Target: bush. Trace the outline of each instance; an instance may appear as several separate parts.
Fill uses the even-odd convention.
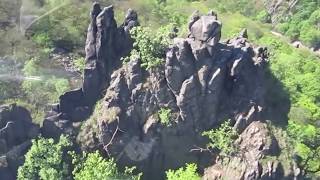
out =
[[[34,42],[40,46],[45,47],[52,47],[52,39],[49,39],[52,37],[49,37],[48,33],[38,33],[40,34],[35,34],[32,38]]]
[[[84,156],[80,158],[78,157],[73,153],[74,159],[73,161],[75,168],[73,172],[74,178],[76,180],[81,180],[85,179],[92,180],[97,179],[95,180],[114,179],[124,179],[139,180],[142,174],[134,175],[133,174],[133,170],[136,168],[126,168],[125,172],[123,173],[119,172],[119,171],[114,160],[112,159],[106,160],[97,152],[94,153],[84,154]]]
[[[182,167],[180,169],[176,170],[170,170],[166,171],[166,174],[167,180],[200,180],[201,178],[199,174],[197,172],[197,165],[195,164],[186,164],[186,168]]]
[[[301,125],[296,123],[292,121],[289,121],[289,124],[287,128],[287,132],[290,138],[291,144],[292,142],[292,147],[294,147],[296,155],[300,157],[298,161],[299,167],[303,168],[307,175],[311,176],[315,175],[319,176],[320,174],[320,129],[314,126],[310,125]]]
[[[207,145],[208,148],[217,149],[220,151],[220,154],[225,155],[230,155],[236,152],[236,147],[234,144],[234,142],[238,135],[237,134],[237,133],[230,124],[230,120],[226,120],[218,129],[215,129],[208,131],[203,132],[202,135],[208,137],[210,141]]]
[[[25,156],[25,162],[18,170],[18,180],[33,179],[56,180],[65,180],[72,179],[79,180],[86,179],[91,180],[95,179],[99,180],[110,179],[126,179],[139,180],[141,176],[141,173],[136,175],[133,172],[136,168],[126,168],[124,173],[119,171],[114,160],[113,159],[105,160],[98,152],[80,155],[76,154],[72,149],[72,143],[68,137],[62,135],[59,141],[55,142],[51,139],[40,138],[32,141],[32,146]]]
[[[295,108],[291,108],[293,111],[296,108],[302,109],[306,111],[311,113],[311,116],[303,120],[307,120],[307,123],[315,123],[320,117],[320,87],[316,84],[320,84],[320,65],[318,62],[319,58],[311,53],[297,50],[285,43],[270,36],[264,36],[263,38],[259,39],[259,43],[268,46],[271,52],[270,61],[272,73],[282,84],[290,96],[291,106]],[[290,114],[295,114],[295,112],[290,112]],[[300,118],[291,118],[293,120]],[[278,102],[283,103],[279,101],[279,99]]]
[[[46,76],[44,72],[41,72],[42,67],[38,64],[42,63],[36,58],[35,58],[26,62],[26,63],[23,69],[24,74],[26,79],[24,80],[22,84],[22,88],[26,95],[28,100],[31,103],[38,105],[45,105],[57,101],[59,96],[69,89],[70,89],[69,83],[67,79],[62,78],[58,78],[54,76],[49,76],[51,75]]]
[[[263,23],[268,23],[269,19],[270,21],[270,16],[266,10],[264,10],[259,13],[258,14],[256,18],[258,20]]]
[[[158,112],[159,120],[160,118],[160,123],[166,126],[170,126],[171,124],[172,113],[170,109],[166,108],[161,108]]]
[[[85,42],[85,34],[89,21],[89,17],[87,13],[89,10],[90,5],[87,3],[80,2],[77,0],[52,0],[44,2],[44,6],[42,6],[42,10],[47,13],[42,14],[42,16],[31,28],[33,40],[41,47],[49,47],[53,46],[71,50],[80,46]]]
[[[60,95],[61,95],[65,92],[70,89],[69,81],[67,79],[60,77],[56,77],[41,71],[43,69],[41,63],[46,63],[40,61],[39,58],[34,58],[28,61],[27,61],[22,71],[23,71],[24,75],[24,79],[21,85],[21,91],[23,91],[23,95],[19,99],[26,104],[30,104],[30,110],[32,114],[34,122],[41,124],[43,119],[44,112],[47,105],[58,101]]]
[[[319,2],[313,0],[307,1],[298,1],[296,5],[292,15],[289,15],[289,18],[285,19],[285,22],[282,23],[277,25],[277,29],[281,31],[283,33],[288,36],[293,40],[300,40],[305,44],[311,47],[319,47],[320,45],[319,21],[320,17],[319,8]]]
[[[75,68],[77,68],[78,71],[83,73],[85,68],[85,58],[83,57],[78,57],[80,58],[76,58],[73,60],[73,64]]]
[[[140,59],[142,63],[142,67],[149,69],[158,66],[164,62],[165,54],[166,54],[166,50],[171,42],[169,38],[170,32],[170,27],[172,30],[172,26],[166,26],[161,28],[156,32],[147,27],[134,27],[130,32],[131,36],[134,40],[133,49],[130,53],[129,57],[127,57],[122,60],[127,61],[133,60],[138,58]]]
[[[67,156],[66,152],[73,144],[65,136],[61,136],[59,142],[55,143],[53,139],[47,139],[41,138],[32,141],[32,146],[25,156],[25,162],[18,170],[18,177],[17,175],[18,180],[33,179],[58,180],[71,179],[70,174],[71,170],[70,169],[71,164],[67,162]]]

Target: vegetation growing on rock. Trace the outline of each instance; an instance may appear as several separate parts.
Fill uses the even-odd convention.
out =
[[[234,143],[238,135],[236,131],[233,128],[230,123],[230,120],[228,120],[221,124],[219,128],[208,131],[203,132],[202,135],[208,137],[210,141],[207,145],[207,148],[219,150],[221,155],[226,156],[231,155],[237,152],[237,148],[235,144]]]
[[[78,154],[72,151],[72,144],[71,139],[65,136],[61,136],[58,142],[56,142],[52,139],[46,139],[41,137],[37,140],[33,140],[33,144],[26,155],[25,163],[18,170],[18,180],[31,179],[42,179],[46,180],[53,179],[58,180],[73,179],[77,180],[86,179],[95,179],[99,180],[106,179],[126,179],[139,180],[142,174],[134,175],[133,171],[136,168],[126,168],[125,172],[123,173],[119,171],[114,160],[112,159],[106,160],[98,152],[90,153]]]
[[[161,148],[156,151],[162,155],[173,153],[168,149],[175,145],[171,137],[180,138],[181,146],[188,151],[199,144],[183,144],[199,136],[198,127],[206,123],[201,116],[220,123],[214,111],[210,111],[209,115],[204,113],[206,108],[216,109],[213,105],[216,101],[208,99],[202,90],[183,100],[183,97],[199,86],[205,89],[209,82],[214,84],[210,89],[210,95],[217,93],[220,75],[232,69],[236,74],[240,66],[231,63],[224,67],[223,61],[214,65],[217,69],[215,76],[208,80],[205,67],[200,71],[188,68],[188,64],[180,64],[180,55],[189,50],[181,45],[171,52],[174,57],[167,61],[172,61],[170,72],[165,64],[165,57],[170,45],[174,44],[172,38],[178,35],[184,37],[191,36],[187,25],[189,15],[195,10],[199,10],[202,15],[212,9],[218,12],[218,19],[223,23],[221,37],[225,39],[234,36],[238,36],[226,42],[248,41],[267,46],[269,53],[269,65],[255,61],[258,71],[267,66],[267,77],[261,81],[264,86],[253,85],[253,89],[265,90],[264,102],[260,104],[253,97],[250,106],[238,105],[233,111],[224,112],[229,106],[233,108],[232,102],[227,102],[228,98],[222,99],[224,106],[218,106],[218,113],[222,116],[233,116],[233,120],[220,124],[208,123],[202,135],[209,138],[208,148],[218,150],[220,154],[229,157],[236,157],[239,151],[234,142],[238,135],[230,123],[247,128],[252,121],[270,119],[269,129],[278,129],[271,132],[280,145],[280,151],[272,147],[277,152],[267,152],[267,157],[257,162],[267,165],[272,164],[273,171],[279,167],[276,161],[281,161],[284,170],[289,172],[293,164],[297,164],[301,176],[318,178],[320,169],[319,129],[320,109],[320,71],[319,58],[314,52],[304,48],[295,48],[290,45],[292,40],[299,40],[309,47],[319,48],[320,37],[319,24],[319,2],[315,0],[299,1],[283,1],[277,6],[270,7],[276,2],[241,0],[210,0],[204,1],[174,0],[139,0],[117,1],[101,0],[104,5],[114,4],[115,20],[123,19],[123,10],[132,7],[138,11],[141,26],[133,28],[130,32],[134,45],[128,56],[123,57],[126,62],[140,60],[142,67],[148,70],[163,70],[167,72],[147,72],[135,67],[131,67],[131,72],[120,72],[111,77],[113,70],[107,72],[108,83],[100,89],[98,93],[99,99],[103,96],[110,81],[113,94],[106,101],[112,107],[103,107],[101,101],[97,104],[90,119],[80,128],[79,139],[91,133],[90,142],[106,144],[111,143],[121,155],[126,154],[126,149],[133,149],[134,159],[142,159],[154,145],[154,139],[161,138]],[[61,95],[72,87],[69,77],[56,72],[51,72],[51,66],[55,60],[51,58],[55,53],[70,54],[74,57],[84,57],[83,48],[88,21],[89,3],[76,0],[63,1],[59,0],[42,1],[38,0],[27,0],[38,7],[36,14],[42,17],[26,30],[27,39],[14,25],[21,16],[16,14],[19,8],[14,8],[20,1],[0,1],[0,103],[15,102],[28,108],[32,113],[33,121],[41,124],[49,104],[56,103]],[[72,157],[66,152],[72,145],[63,135],[58,143],[51,139],[40,138],[33,141],[33,145],[27,154],[24,165],[19,168],[18,179],[57,179],[80,178],[97,179],[104,177],[130,177],[134,179],[140,177],[120,172],[117,168],[114,160],[103,157],[98,153],[80,155],[76,158],[77,164],[71,164]],[[63,112],[56,116],[46,117],[47,126],[66,132],[71,128],[77,129],[76,117],[66,124],[70,114],[74,117],[81,116],[83,112],[91,112],[90,104],[83,102],[76,104],[74,99],[82,99],[97,80],[88,78],[85,82],[91,82],[81,88],[79,98],[70,98],[66,105],[73,107],[71,112]],[[166,171],[167,179],[200,179],[196,164],[189,164],[184,168]],[[241,90],[240,84],[249,77],[243,76],[242,68],[239,73],[224,80],[224,93],[231,93],[234,89]],[[177,129],[164,130],[153,123],[153,118],[148,118],[150,114],[158,114],[161,124],[167,126],[171,124],[172,113],[178,113],[183,121],[179,122]],[[76,58],[70,65],[82,72],[90,73],[95,64],[84,58]],[[109,64],[102,64],[110,61],[102,61],[100,53],[94,61],[98,64],[99,74],[102,67],[114,68]],[[109,44],[106,49],[98,51],[103,53],[125,41],[121,39]],[[12,77],[2,76],[9,72],[7,62],[15,62]],[[242,28],[247,28],[248,39],[237,35]],[[274,36],[270,31],[276,29],[289,38]],[[112,60],[120,58],[124,54],[108,52]],[[226,168],[239,162],[235,158],[220,169]],[[219,47],[227,58],[230,47]],[[118,30],[128,25],[128,21],[113,27]],[[198,82],[198,77],[203,78],[202,85],[190,86]],[[211,102],[202,108],[197,108],[201,102]],[[146,88],[142,89],[139,83],[151,84]],[[183,132],[185,126],[188,131],[191,126],[195,132]],[[129,148],[121,149],[123,142],[128,144]],[[200,68],[205,64],[198,64],[193,67]],[[280,14],[283,8],[288,15]],[[55,109],[67,107],[58,105]],[[262,176],[269,173],[259,172]],[[130,20],[132,13],[125,20]],[[125,33],[117,30],[116,34]],[[260,117],[257,112],[264,112]],[[290,151],[283,149],[290,146]],[[129,139],[133,133],[135,138]],[[76,166],[72,174],[72,166]],[[191,98],[196,99],[190,104]],[[182,153],[174,156],[179,158]],[[121,123],[115,120],[123,119]],[[2,128],[7,124],[0,124]],[[5,55],[11,57],[1,58]],[[244,66],[251,67],[249,63]]]
[[[166,126],[170,126],[172,122],[171,121],[172,116],[171,112],[172,113],[170,109],[166,108],[161,108],[158,112],[159,120],[160,118],[160,123]]]
[[[195,164],[186,164],[186,167],[182,167],[177,170],[170,170],[166,171],[166,174],[167,180],[187,180],[185,179],[192,180],[200,180],[201,178],[199,174],[197,172],[197,165]]]
[[[160,28],[155,32],[151,29],[148,27],[134,27],[130,32],[131,36],[134,40],[133,49],[130,53],[129,57],[124,58],[124,61],[128,61],[133,60],[140,59],[142,63],[141,65],[147,69],[149,69],[160,65],[164,63],[164,59],[166,51],[170,43],[170,39],[169,36],[172,32],[171,31],[173,27],[172,25],[168,25]]]

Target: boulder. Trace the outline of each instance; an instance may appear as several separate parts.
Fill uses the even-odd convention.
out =
[[[18,145],[30,139],[35,138],[38,134],[39,128],[40,127],[32,123],[32,119],[28,110],[22,107],[15,104],[10,104],[12,105],[8,105],[0,106],[0,137],[1,141],[4,145],[5,149],[9,150],[10,149],[14,146]]]
[[[0,179],[9,179],[7,180],[15,179],[18,167],[22,165],[24,161],[24,156],[27,151],[31,146],[31,142],[30,140],[38,136],[39,132],[39,126],[32,123],[32,119],[28,110],[22,107],[15,104],[5,105],[0,106]]]

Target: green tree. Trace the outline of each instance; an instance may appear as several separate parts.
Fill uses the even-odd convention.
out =
[[[107,160],[102,157],[98,152],[94,152],[94,153],[85,154],[81,157],[77,156],[74,153],[74,159],[73,161],[75,168],[73,172],[74,178],[76,180],[84,180],[82,179],[91,180],[95,180],[116,179],[123,180],[128,179],[135,180],[139,180],[142,174],[134,175],[133,174],[133,170],[136,168],[126,168],[125,172],[121,173],[118,169],[114,160],[112,159]]]
[[[287,128],[287,132],[290,138],[290,140],[292,144],[295,149],[296,154],[301,158],[298,162],[300,167],[302,167],[307,174],[307,175],[311,176],[315,175],[319,176],[320,174],[320,129],[314,126],[310,125],[301,125],[296,123],[292,121],[289,121],[289,124]]]
[[[41,138],[32,141],[32,146],[25,156],[25,162],[18,170],[18,177],[17,175],[18,180],[32,179],[55,180],[60,180],[71,179],[70,172],[71,174],[71,168],[70,165],[72,164],[67,162],[68,156],[67,151],[71,148],[72,144],[69,139],[65,136],[61,136],[58,143],[51,139],[47,139]]]
[[[166,171],[166,176],[167,180],[200,180],[201,178],[199,174],[197,172],[197,165],[192,163],[193,164],[186,164],[186,167],[182,167],[177,170],[170,170]]]
[[[40,18],[29,28],[30,34],[32,34],[32,39],[41,47],[53,47],[51,46],[59,47],[70,50],[74,49],[82,45],[85,40],[85,35],[86,29],[88,25],[89,19],[87,12],[89,11],[90,4],[87,2],[81,2],[78,0],[50,0],[48,1],[44,1],[42,8],[44,12],[43,14],[40,14]]]
[[[147,27],[134,27],[130,32],[131,36],[134,40],[133,49],[130,54],[129,57],[125,58],[124,57],[124,61],[128,61],[133,60],[138,58],[142,61],[142,66],[148,69],[155,67],[163,63],[164,61],[166,50],[168,47],[171,41],[169,37],[171,33],[172,25],[168,26],[166,26],[161,28],[157,31],[155,32],[149,28]]]
[[[218,129],[211,129],[213,130],[203,132],[202,135],[208,137],[210,141],[207,145],[208,148],[217,149],[220,151],[220,154],[225,155],[229,155],[235,153],[236,151],[237,150],[235,144],[234,146],[234,142],[238,135],[237,133],[230,124],[230,120],[228,120],[223,123],[222,123]]]

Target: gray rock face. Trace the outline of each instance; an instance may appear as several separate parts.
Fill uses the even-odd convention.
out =
[[[172,45],[168,49],[162,65],[148,71],[142,68],[140,60],[136,59],[120,66],[120,57],[126,56],[132,48],[133,41],[129,34],[129,29],[138,25],[137,13],[129,9],[126,15],[124,23],[117,28],[112,5],[102,9],[99,4],[94,3],[91,13],[91,21],[88,31],[86,45],[86,65],[84,73],[84,80],[82,88],[67,92],[60,97],[60,103],[53,108],[55,112],[49,113],[43,124],[42,132],[45,137],[59,137],[62,132],[76,137],[82,150],[90,151],[99,149],[116,158],[120,166],[136,166],[143,172],[146,179],[164,179],[164,170],[175,169],[189,162],[196,162],[202,169],[212,163],[212,154],[192,151],[196,147],[205,147],[206,139],[201,136],[201,132],[214,128],[229,118],[235,129],[242,134],[237,142],[243,154],[230,158],[226,166],[218,162],[206,171],[208,179],[224,177],[242,177],[247,180],[265,177],[281,177],[281,164],[273,161],[265,165],[260,162],[261,158],[277,152],[277,143],[269,133],[266,126],[257,120],[264,120],[266,88],[265,81],[268,54],[266,48],[260,47],[253,47],[248,41],[247,31],[243,29],[238,36],[223,43],[219,42],[221,37],[221,23],[217,18],[217,14],[212,11],[202,16],[195,12],[189,23],[189,36],[185,38],[175,38]],[[93,115],[80,127],[79,122],[89,117],[93,106],[98,99],[100,100]],[[169,110],[169,126],[163,124],[163,110]]]
[[[39,130],[39,126],[33,124],[30,114],[25,108],[13,104],[6,106],[0,106],[0,179],[14,179],[17,172],[18,167],[23,164],[24,159],[24,155],[27,151],[31,144],[30,140],[38,136]]]
[[[165,69],[165,73],[168,86],[175,96],[177,104],[180,110],[181,118],[188,122],[198,122],[193,125],[201,127],[209,127],[218,123],[221,118],[227,114],[227,118],[242,119],[238,117],[249,113],[250,107],[254,105],[256,107],[255,116],[245,122],[239,120],[238,124],[242,123],[242,127],[239,125],[235,126],[241,131],[251,122],[250,120],[258,117],[262,110],[260,108],[264,106],[264,71],[267,55],[262,47],[260,51],[255,50],[248,42],[246,29],[242,31],[239,36],[230,40],[225,44],[219,42],[221,35],[221,23],[218,21],[215,13],[211,12],[210,15],[201,16],[195,12],[189,24],[190,30],[189,38],[185,39],[176,39],[174,44],[167,54]],[[234,112],[234,114],[228,114],[228,112]]]
[[[221,31],[221,24],[217,19],[217,15],[210,11],[209,15],[201,16],[195,13],[190,21],[189,26],[190,35],[186,39],[178,38],[174,39],[174,44],[168,49],[164,65],[148,71],[141,68],[139,60],[132,61],[113,72],[104,98],[102,102],[102,109],[98,118],[95,118],[95,122],[91,119],[87,122],[84,130],[79,133],[77,140],[84,150],[104,149],[107,153],[117,157],[120,165],[134,165],[143,171],[145,178],[159,176],[159,171],[170,168],[177,168],[188,162],[196,162],[202,166],[206,166],[211,160],[209,154],[203,153],[199,154],[189,151],[196,146],[205,146],[205,141],[200,135],[202,131],[210,129],[229,118],[236,124],[235,129],[240,132],[249,133],[245,130],[250,123],[259,119],[263,111],[265,91],[264,82],[265,69],[267,62],[267,54],[264,49],[260,50],[256,49],[248,42],[246,30],[242,31],[239,36],[229,40],[225,43],[220,43]],[[160,123],[159,110],[164,108],[172,110],[170,120],[173,126],[167,127]],[[135,19],[136,14],[129,11],[128,19]],[[251,168],[260,169],[260,165],[256,165]],[[253,176],[256,171],[252,171],[248,176]],[[254,152],[253,158],[259,152]],[[240,158],[239,163],[245,161]],[[243,145],[244,149],[248,145]]]
[[[43,132],[45,134],[52,134],[51,129],[53,124],[60,131],[53,131],[56,132],[63,132],[60,127],[64,120],[70,120],[73,122],[78,122],[87,119],[92,112],[92,107],[101,96],[101,92],[107,87],[109,86],[112,72],[121,64],[120,58],[127,55],[130,51],[132,47],[132,40],[129,34],[129,30],[135,26],[139,25],[137,14],[134,10],[129,9],[124,22],[121,26],[117,27],[117,24],[114,18],[114,12],[112,6],[101,8],[98,3],[94,3],[90,14],[91,16],[91,21],[88,30],[85,50],[86,52],[86,64],[85,64],[83,85],[81,88],[70,91],[60,96],[60,101],[58,107],[53,110],[57,113],[51,113],[51,117],[45,118]]]
[[[262,160],[263,157],[276,155],[279,151],[277,142],[268,129],[267,124],[257,121],[250,124],[241,134],[237,141],[239,148],[239,152],[236,156],[227,158],[219,161],[214,165],[206,169],[204,175],[203,179],[207,180],[228,179],[232,180],[243,179],[247,180],[268,179],[280,179],[283,177],[283,173],[281,169],[281,163],[276,160],[271,160],[266,162]]]

